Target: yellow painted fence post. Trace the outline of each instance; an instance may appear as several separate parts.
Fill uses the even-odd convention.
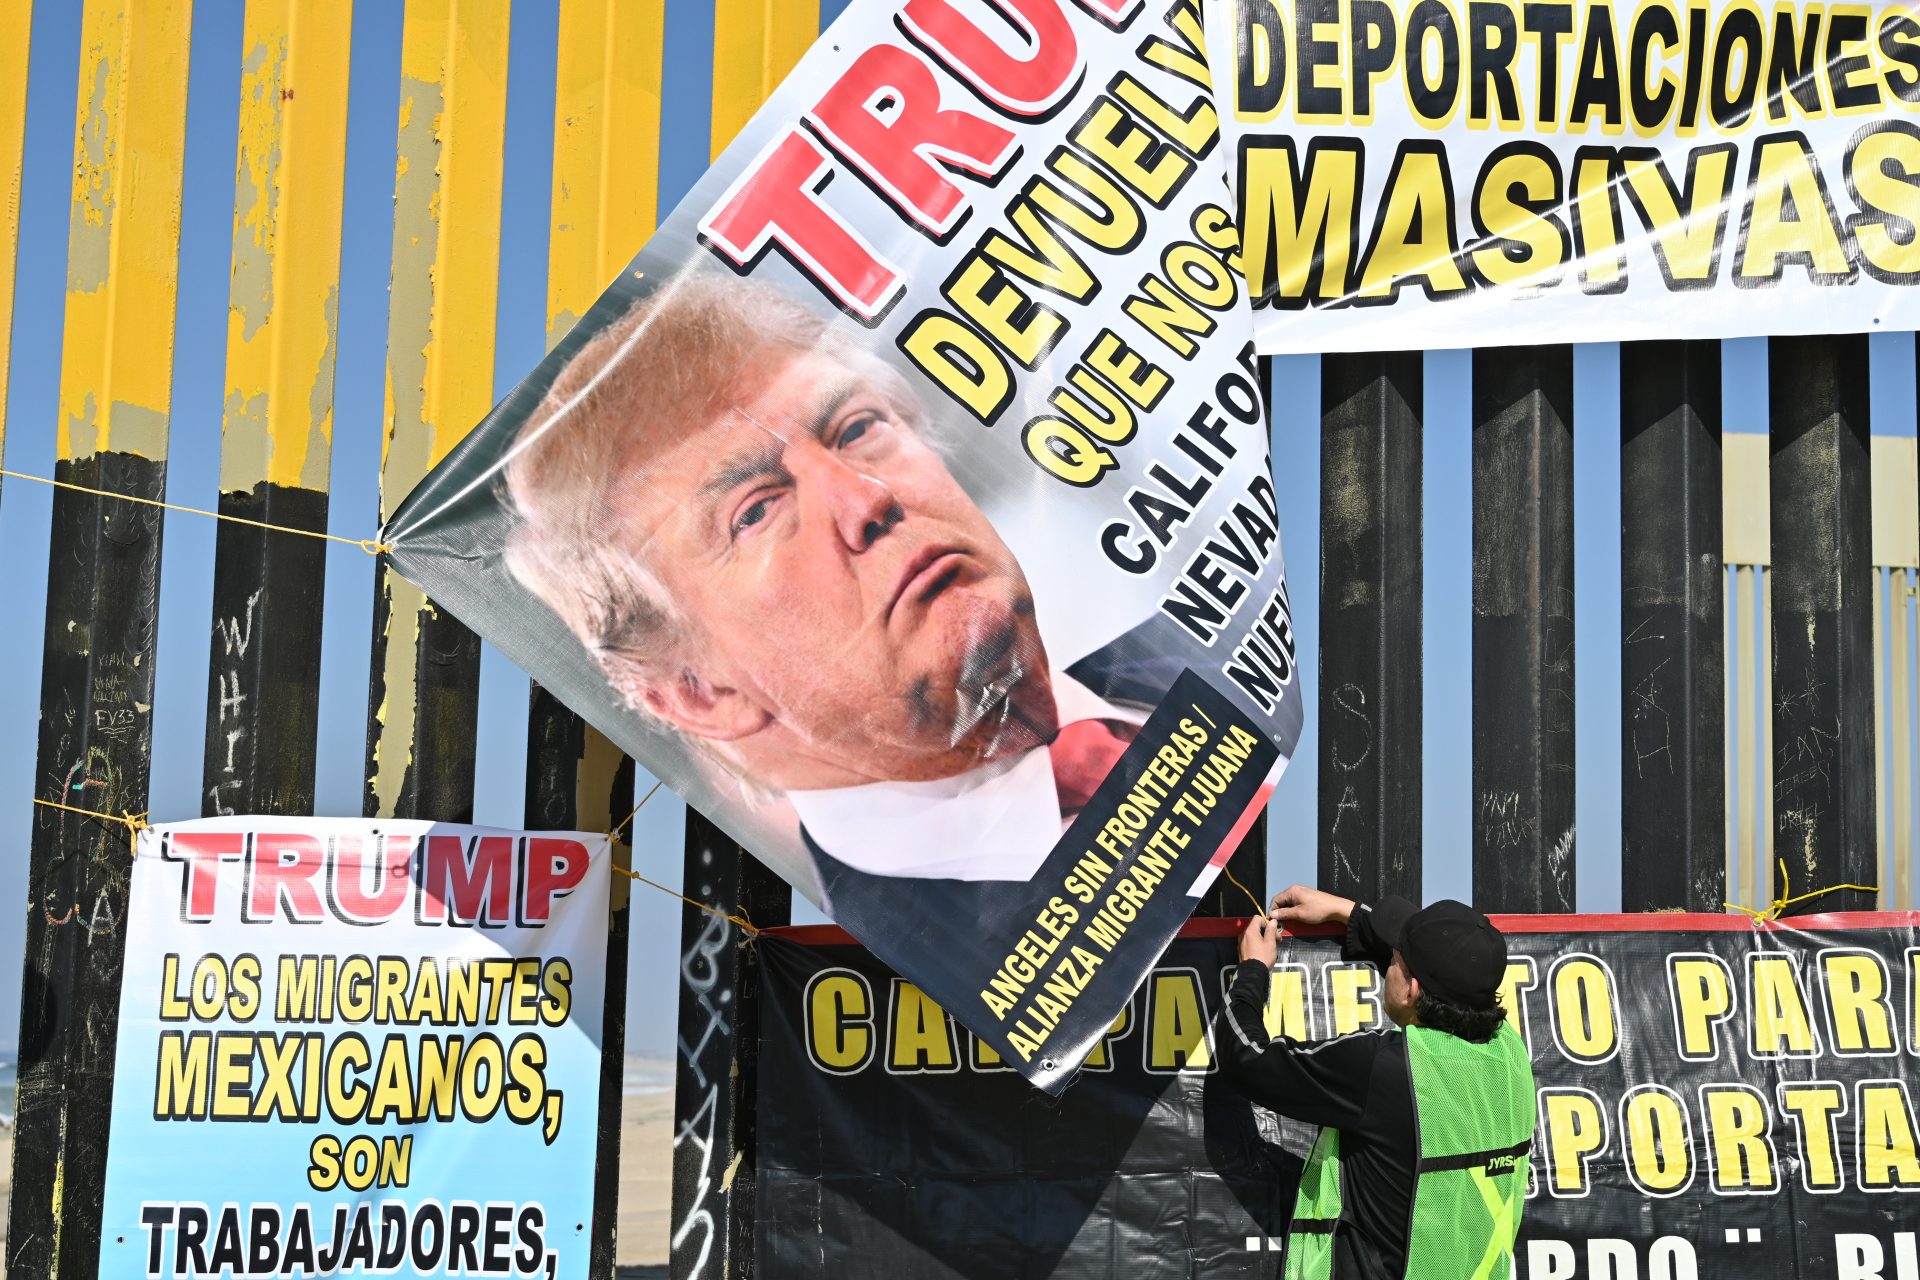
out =
[[[509,0],[409,0],[403,29],[381,507],[382,520],[491,407],[510,16]],[[378,571],[364,813],[464,822],[472,816],[479,671],[478,638],[382,562]]]
[[[352,11],[350,0],[248,0],[244,21],[220,480],[219,511],[228,516],[305,530],[325,531],[328,513]],[[316,539],[223,521],[216,545],[201,813],[312,813],[317,752],[321,631],[327,547]]]

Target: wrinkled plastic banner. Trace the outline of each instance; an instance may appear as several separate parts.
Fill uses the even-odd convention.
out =
[[[1250,826],[1298,740],[1303,713],[1249,302],[1235,269],[1236,231],[1196,9],[1117,0],[855,0],[572,333],[407,500],[384,532],[398,569],[505,653],[1047,1088],[1066,1080]]]
[[[132,865],[99,1262],[100,1275],[165,1277],[365,1274],[490,1275],[585,1279],[588,1269],[597,1146],[610,856],[605,835],[518,832],[421,822],[298,818],[215,818],[142,830]]]
[[[1461,0],[1206,0],[1219,106],[1241,204],[1247,273],[1259,301],[1261,351],[1306,352],[1907,330],[1920,327],[1920,240],[1920,11],[1904,3],[1859,4],[1566,0],[1484,3]]]
[[[1764,928],[1727,916],[1500,917],[1512,954],[1503,998],[1531,1050],[1539,1113],[1516,1259],[1515,1280],[1897,1280],[1915,1274],[1920,1235],[1920,915],[1819,916]],[[1235,960],[1236,921],[1192,921],[1103,1036],[1078,1079],[1058,1102],[1025,1091],[986,1045],[958,1030],[924,995],[832,929],[765,935],[755,1216],[759,1273],[779,1277],[1269,1277],[1280,1274],[1295,1187],[1315,1130],[1248,1104],[1214,1073],[1211,1050]],[[1341,961],[1337,937],[1283,938],[1267,1014],[1270,1029],[1305,1041],[1384,1026],[1378,971]]]

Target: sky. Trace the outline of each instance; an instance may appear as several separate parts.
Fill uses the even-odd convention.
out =
[[[356,540],[376,530],[402,5],[363,1],[354,10],[330,530]],[[1471,453],[1468,351],[1442,351],[1425,360],[1425,896],[1470,898],[1470,676]],[[168,500],[205,508],[216,506],[243,0],[197,0],[193,18]],[[1575,445],[1576,718],[1578,903],[1582,911],[1617,910],[1620,782],[1618,347],[1576,348]],[[52,475],[81,5],[43,2],[35,10],[4,465],[32,475]],[[9,479],[0,490],[0,589],[13,622],[0,630],[0,790],[0,1045],[17,1029],[50,511],[50,489]],[[501,397],[543,354],[557,0],[515,0],[508,100],[495,392]],[[153,820],[199,816],[215,522],[171,513],[165,523],[154,715]],[[332,545],[327,559],[317,813],[360,814],[374,581],[372,561],[356,548]],[[1319,360],[1284,357],[1275,362],[1274,466],[1301,653],[1318,652]],[[669,5],[661,145],[661,211],[669,209],[706,168],[712,50],[710,7],[676,0]],[[509,828],[522,825],[527,678],[489,646],[482,664],[475,821]],[[628,1051],[672,1054],[679,902],[634,886]],[[1275,888],[1315,874],[1316,739],[1315,661],[1303,657],[1309,711],[1305,737],[1271,804],[1269,882]],[[1914,435],[1914,343],[1906,333],[1873,335],[1874,431]],[[671,886],[679,885],[684,806],[663,789],[636,819],[635,868]],[[1728,430],[1765,430],[1765,340],[1725,344],[1725,411]],[[845,8],[845,0],[823,0],[823,25]],[[796,899],[796,922],[819,919]]]

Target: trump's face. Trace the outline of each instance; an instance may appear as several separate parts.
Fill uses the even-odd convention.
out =
[[[726,743],[759,780],[786,789],[951,776],[997,755],[1047,740],[1055,730],[1053,702],[1029,588],[1017,561],[977,506],[874,383],[831,357],[810,353],[755,373],[726,409],[672,437],[626,463],[639,478],[618,488],[619,527],[609,530],[657,579],[687,633],[667,677],[626,693],[687,732]]]

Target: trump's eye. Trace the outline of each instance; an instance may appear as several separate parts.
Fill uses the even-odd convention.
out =
[[[764,521],[769,514],[776,495],[766,495],[757,498],[740,509],[732,521],[731,532],[736,537]]]
[[[836,447],[844,449],[870,437],[873,433],[887,425],[887,419],[880,413],[868,411],[859,413],[849,418],[842,427],[835,441]]]

